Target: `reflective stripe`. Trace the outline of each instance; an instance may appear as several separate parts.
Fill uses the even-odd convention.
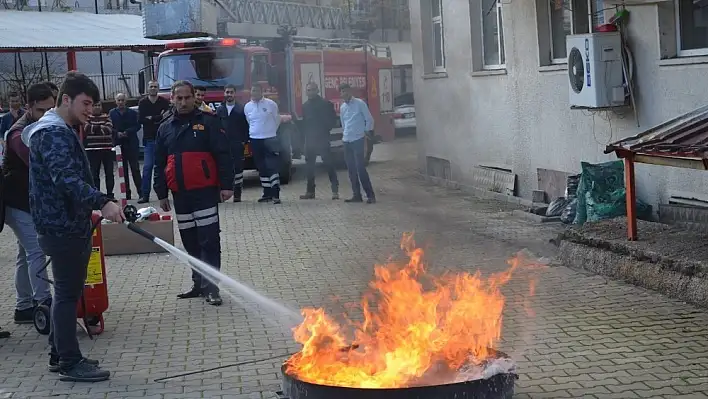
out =
[[[185,222],[192,221],[194,218],[192,214],[176,214],[176,220],[179,222]]]
[[[261,182],[261,186],[264,188],[269,188],[273,185],[269,182]]]
[[[271,176],[270,176],[269,180],[272,181],[278,179],[279,179],[279,173],[276,173]]]
[[[184,230],[196,227],[196,223],[194,221],[184,222],[179,222],[178,220],[178,229],[180,230]]]
[[[203,210],[199,210],[192,213],[193,217],[193,218],[197,219],[204,218],[208,216],[216,215],[218,211],[218,207],[212,207]]]
[[[234,181],[234,185],[241,185],[243,182],[243,178],[239,179],[235,179]]]
[[[243,176],[243,173],[237,173],[239,174],[235,174],[234,178],[237,179],[241,178],[242,180]]]
[[[215,215],[210,217],[196,220],[196,223],[197,227],[203,227],[211,225],[219,222],[219,218],[218,215]]]

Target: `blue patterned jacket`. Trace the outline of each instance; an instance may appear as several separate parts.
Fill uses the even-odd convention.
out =
[[[39,121],[26,127],[22,134],[23,142],[30,148],[30,209],[37,233],[44,236],[75,238],[88,238],[91,234],[91,219],[92,211],[101,209],[109,200],[107,196],[94,188],[88,160],[76,132],[52,109],[46,113]]]

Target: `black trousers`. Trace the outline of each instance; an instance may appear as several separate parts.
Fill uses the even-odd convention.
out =
[[[118,167],[123,167],[123,174],[125,178],[126,188],[126,196],[131,197],[130,175],[129,172],[132,173],[133,181],[139,193],[141,191],[142,183],[142,173],[139,166],[139,150],[137,146],[129,144],[120,145],[123,159],[123,164]]]
[[[232,146],[232,154],[234,174],[233,188],[234,192],[234,197],[237,198],[241,197],[243,186],[243,174],[244,156],[245,158],[244,149],[244,143],[237,143]]]
[[[254,161],[259,172],[261,184],[264,198],[279,198],[280,190],[280,181],[279,177],[280,163],[280,139],[276,137],[264,139],[251,139],[251,145]]]
[[[115,180],[114,175],[114,165],[115,155],[112,150],[86,150],[94,183],[95,188],[100,191],[101,190],[100,173],[101,166],[103,166],[106,180],[106,189],[105,193],[112,198],[114,195]]]
[[[308,142],[306,149],[306,163],[307,185],[307,193],[315,193],[315,183],[316,161],[318,154],[322,159],[323,164],[327,171],[333,193],[338,193],[339,184],[336,169],[332,158],[330,145],[329,141],[325,142]]]
[[[213,189],[205,189],[182,193],[173,193],[174,206],[178,227],[183,244],[188,254],[202,261],[216,270],[220,270],[221,262],[220,229],[218,210],[219,198],[219,189]],[[206,294],[219,292],[218,285],[213,282],[218,282],[218,276],[205,274],[192,267],[192,279],[194,286],[202,290]]]

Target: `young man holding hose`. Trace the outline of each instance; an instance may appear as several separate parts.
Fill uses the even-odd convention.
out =
[[[22,140],[30,149],[30,171],[29,175],[30,209],[41,249],[52,261],[52,273],[54,280],[54,296],[51,307],[50,360],[50,371],[60,372],[62,381],[94,382],[108,380],[110,372],[100,369],[97,361],[84,358],[80,350],[76,332],[76,306],[84,288],[91,251],[92,233],[92,210],[101,210],[104,218],[119,223],[124,221],[123,211],[106,195],[95,189],[88,160],[77,133],[72,127],[85,124],[92,112],[93,104],[99,101],[99,90],[93,81],[81,73],[68,72],[61,86],[55,108],[48,111],[40,119],[23,130]]]

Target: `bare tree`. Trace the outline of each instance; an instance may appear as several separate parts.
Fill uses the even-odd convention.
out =
[[[31,85],[48,80],[52,80],[60,73],[61,69],[56,55],[50,55],[46,53],[14,53],[11,62],[6,62],[0,70],[0,84],[5,94],[9,92],[17,92],[26,98],[27,90]]]

